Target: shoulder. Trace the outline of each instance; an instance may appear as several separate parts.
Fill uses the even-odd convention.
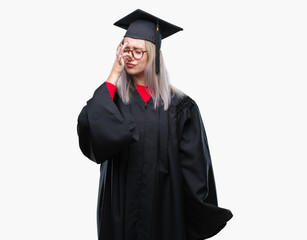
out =
[[[184,129],[199,129],[200,125],[199,126],[199,122],[201,119],[200,112],[198,106],[196,102],[193,98],[186,94],[185,94],[181,96],[173,95],[172,97],[172,101],[170,107],[170,112],[173,114],[170,116],[175,116],[177,124],[178,132],[178,136],[182,136]]]
[[[178,94],[172,92],[172,98],[170,106],[171,107],[176,109],[177,113],[179,113],[186,109],[186,110],[190,110],[193,108],[198,108],[197,104],[194,100],[193,98],[188,95],[181,92],[182,93]]]

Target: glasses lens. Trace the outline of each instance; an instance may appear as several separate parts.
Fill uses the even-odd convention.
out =
[[[141,59],[143,54],[141,50],[137,49],[134,49],[133,52],[134,57],[137,59]]]

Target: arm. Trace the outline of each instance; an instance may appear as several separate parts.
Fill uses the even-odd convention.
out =
[[[117,82],[123,71],[125,62],[124,63],[124,58],[123,51],[126,47],[128,44],[128,42],[127,42],[123,44],[125,45],[120,44],[117,50],[116,54],[116,58],[113,65],[111,72],[106,82],[109,83],[110,83],[116,86]]]
[[[91,144],[90,131],[89,127],[87,110],[87,106],[84,106],[80,113],[78,117],[77,131],[79,138],[79,146],[83,154],[90,159],[95,162],[96,162],[92,153]]]
[[[82,110],[78,118],[78,132],[80,148],[84,155],[96,163],[100,163],[111,158],[113,154],[118,152],[128,145],[138,140],[139,137],[138,130],[134,121],[129,112],[124,109],[120,111],[110,96],[106,83],[104,83],[96,90],[93,97],[88,101],[86,106]]]
[[[231,219],[232,214],[229,210],[218,207],[214,177],[208,143],[204,127],[199,110],[195,102],[191,99],[189,99],[187,107],[183,108],[180,115],[181,139],[179,144],[180,156],[184,186],[184,191],[186,218],[186,228],[188,239],[202,239],[211,237],[217,233],[226,225],[227,221]]]
[[[115,60],[110,74],[106,82],[99,87],[95,92],[93,98],[88,101],[86,106],[82,110],[78,118],[78,124],[77,128],[79,139],[79,146],[84,155],[93,161],[99,163],[108,159],[117,151],[127,144],[138,140],[138,132],[132,119],[126,110],[126,118],[124,118],[112,100],[113,100],[117,88],[116,84],[124,68],[124,60],[122,51],[126,47],[128,42],[123,45],[121,43],[117,50]]]

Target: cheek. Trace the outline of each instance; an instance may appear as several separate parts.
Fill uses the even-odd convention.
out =
[[[148,63],[144,61],[144,62],[141,63],[140,66],[144,71],[145,69],[147,64]]]
[[[143,59],[141,63],[140,61],[140,65],[145,71],[145,69],[147,65],[147,59],[144,59],[144,61]]]

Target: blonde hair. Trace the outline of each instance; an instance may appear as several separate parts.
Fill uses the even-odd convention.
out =
[[[172,93],[176,95],[180,98],[184,96],[185,94],[170,84],[166,68],[163,59],[162,53],[160,50],[160,73],[156,76],[155,69],[155,45],[150,42],[145,40],[145,44],[148,57],[148,62],[144,72],[145,76],[145,86],[148,86],[148,93],[152,96],[154,103],[154,108],[162,104],[165,110],[167,110],[171,102]],[[124,69],[122,74],[118,82],[118,92],[124,103],[126,104],[130,103],[131,99],[130,91],[133,83],[132,81],[132,77],[128,74],[126,70]]]

